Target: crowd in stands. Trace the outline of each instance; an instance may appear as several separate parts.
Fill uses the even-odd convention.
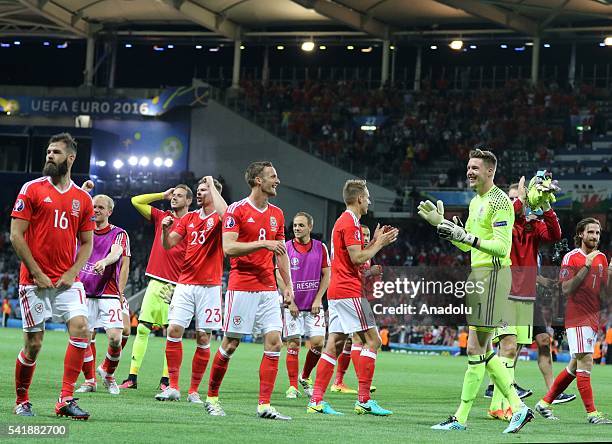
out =
[[[368,89],[359,82],[329,82],[309,81],[293,85],[273,83],[265,86],[258,82],[246,81],[242,84],[243,104],[248,112],[269,124],[292,143],[311,151],[316,155],[370,179],[382,181],[385,185],[398,185],[384,179],[403,181],[410,177],[417,167],[447,156],[463,161],[474,145],[483,144],[498,152],[502,150],[512,157],[508,150],[519,149],[528,151],[534,161],[546,162],[552,159],[555,149],[564,147],[568,141],[588,143],[593,134],[606,134],[606,122],[596,105],[593,88],[562,89],[554,82],[533,88],[524,82],[510,81],[503,88],[451,91],[441,84],[432,89],[426,82],[420,92],[408,91],[398,87]],[[452,169],[432,185],[464,187],[464,167]],[[374,131],[362,131],[361,125],[367,116],[378,128]],[[497,179],[501,185],[514,180],[505,176],[502,163]],[[588,128],[579,134],[575,130],[576,121]]]

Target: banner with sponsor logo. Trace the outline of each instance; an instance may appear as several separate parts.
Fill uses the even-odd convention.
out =
[[[85,115],[121,118],[148,117],[155,117],[160,116],[172,109],[181,106],[205,106],[208,100],[210,91],[208,86],[191,86],[165,89],[159,95],[149,99],[131,98],[66,97],[0,96],[0,112],[18,115],[43,115],[72,116]]]

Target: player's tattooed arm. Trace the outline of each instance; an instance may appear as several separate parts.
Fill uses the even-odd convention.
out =
[[[172,248],[183,240],[183,236],[175,231],[170,231],[172,226],[174,222],[174,218],[171,216],[166,216],[162,221],[161,239],[163,248],[167,250]]]
[[[82,231],[78,233],[80,246],[75,259],[73,266],[62,275],[59,280],[55,283],[55,287],[61,290],[68,290],[73,284],[76,277],[91,255],[93,246],[93,231]]]
[[[44,274],[37,262],[36,262],[26,241],[24,235],[29,226],[29,221],[23,219],[13,218],[11,222],[10,236],[10,240],[17,255],[25,265],[32,277],[36,286],[40,288],[52,288],[53,284],[48,276]]]
[[[98,261],[94,265],[94,272],[100,275],[102,275],[106,267],[113,264],[117,262],[121,257],[123,253],[123,247],[117,244],[113,244],[109,253],[106,257]]]
[[[155,201],[162,200],[162,199],[169,200],[171,199],[174,188],[171,188],[162,193],[155,193],[139,195],[132,197],[131,202],[132,204],[140,214],[148,220],[151,220],[151,207],[149,204]]]

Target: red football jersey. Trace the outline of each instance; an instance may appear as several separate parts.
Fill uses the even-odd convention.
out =
[[[512,231],[512,245],[510,257],[512,262],[511,268],[512,274],[512,285],[510,295],[510,299],[529,301],[536,301],[536,282],[538,267],[538,252],[541,242],[558,242],[561,238],[561,229],[556,213],[551,209],[543,213],[543,218],[528,222],[523,214],[523,206],[520,200],[516,199],[513,204],[516,216]]]
[[[229,232],[238,233],[238,242],[252,242],[260,240],[284,240],[284,216],[281,209],[269,203],[265,210],[260,210],[253,205],[247,197],[230,205],[223,218],[223,233]],[[274,291],[277,287],[274,271],[273,252],[263,248],[247,255],[238,257],[232,257],[230,261],[231,267],[228,288],[230,290],[255,292],[264,291]]]
[[[34,259],[38,264],[43,272],[55,283],[64,273],[74,265],[76,254],[78,232],[94,231],[95,225],[93,218],[93,205],[91,196],[72,182],[69,188],[62,192],[55,187],[49,177],[45,176],[26,183],[21,189],[14,206],[11,217],[29,221],[29,226],[25,233],[25,239]],[[31,285],[35,282],[23,262],[20,269],[20,285]]]
[[[362,296],[362,283],[361,276],[358,265],[353,264],[350,258],[347,247],[355,245],[359,245],[363,249],[363,239],[359,220],[353,212],[346,210],[336,221],[332,231],[331,254],[331,276],[330,283],[327,294],[329,299],[358,298]]]
[[[600,292],[602,285],[605,286],[607,282],[607,272],[608,262],[606,257],[602,252],[593,259],[591,269],[583,281],[574,293],[569,295],[566,305],[565,314],[565,328],[589,326],[598,331],[600,306]],[[576,249],[566,254],[563,260],[560,272],[560,281],[566,281],[572,279],[585,264],[586,260],[586,254],[580,249]]]
[[[170,211],[163,211],[151,206],[151,221],[154,225],[155,231],[154,241],[151,249],[148,263],[145,274],[148,276],[165,282],[178,283],[179,276],[182,268],[185,255],[187,240],[186,238],[181,242],[169,250],[165,250],[162,245],[161,236],[162,228],[161,223],[164,218],[169,215],[174,218],[174,225],[181,219],[173,215],[175,214]]]
[[[223,255],[221,225],[221,219],[216,211],[206,216],[202,209],[195,211],[189,212],[178,221],[172,230],[188,240],[182,270],[178,282],[182,284],[195,285],[221,285],[221,281],[223,269]]]

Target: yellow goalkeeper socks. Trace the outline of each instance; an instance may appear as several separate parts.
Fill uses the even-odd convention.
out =
[[[512,376],[509,369],[504,364],[501,358],[494,355],[487,361],[486,368],[489,373],[491,378],[495,385],[509,402],[511,408],[513,412],[516,412],[522,408],[523,404],[516,392],[513,386],[513,365],[512,368]]]
[[[491,401],[490,410],[492,411],[503,410],[505,397],[500,389],[494,384],[494,389],[493,396]],[[514,380],[514,360],[509,358],[503,357],[499,357],[500,361],[507,370],[509,374],[512,382]]]
[[[131,363],[130,374],[137,375],[147,349],[149,337],[151,330],[144,325],[145,324],[140,323],[137,328],[137,332],[136,337],[133,343]]]
[[[468,355],[468,367],[465,374],[464,379],[461,396],[461,403],[455,414],[457,419],[460,424],[465,425],[470,411],[474,401],[478,393],[484,377],[485,371],[485,364],[486,360],[484,355]]]

